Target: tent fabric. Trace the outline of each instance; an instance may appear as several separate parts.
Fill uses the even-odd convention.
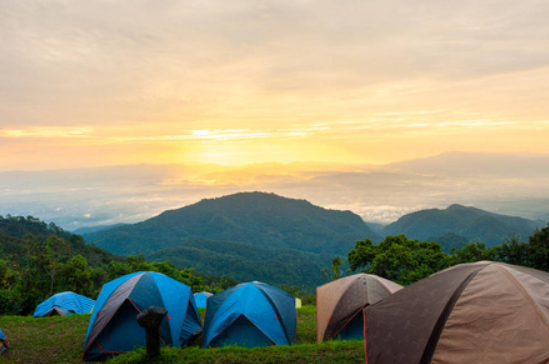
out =
[[[366,358],[367,364],[456,364],[460,363],[507,364],[547,364],[549,360],[549,273],[507,264],[483,261],[475,263],[461,264],[440,272],[413,284],[374,305],[364,309]]]
[[[1,329],[0,330],[0,354],[1,354],[7,350],[8,346],[8,344],[6,338],[3,333]]]
[[[206,303],[206,316],[204,322],[204,348],[210,347],[220,347],[230,345],[249,347],[276,345],[291,345],[295,340],[297,317],[297,312],[295,306],[295,298],[285,291],[261,282],[255,281],[247,283],[243,283],[209,298]]]
[[[151,306],[164,307],[168,312],[160,327],[161,344],[180,347],[186,344],[195,336],[201,333],[202,329],[194,297],[190,288],[182,283],[157,272],[137,272],[119,278],[104,285],[97,300],[95,308],[91,316],[84,346],[84,360],[95,360],[102,359],[109,355],[129,351],[139,346],[146,347],[145,329],[139,326],[136,319],[137,314]]]
[[[363,339],[363,316],[361,310],[368,305],[373,304],[401,289],[401,286],[393,282],[375,275],[361,273],[341,278],[323,285],[317,288],[317,341],[321,342],[326,340],[330,340],[336,337],[343,339]]]
[[[213,295],[212,293],[203,291],[203,292],[193,294],[198,308],[205,308],[206,306],[206,300]]]
[[[71,314],[83,314],[88,313],[93,309],[95,302],[94,300],[76,293],[68,291],[55,294],[44,301],[37,306],[34,313],[33,317],[44,317],[54,315],[67,316]]]

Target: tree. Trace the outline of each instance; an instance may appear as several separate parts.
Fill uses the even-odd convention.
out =
[[[61,274],[65,279],[63,290],[69,290],[86,296],[90,296],[94,293],[93,269],[88,264],[86,258],[81,255],[75,255],[63,266]]]
[[[26,291],[28,287],[30,279],[36,279],[36,269],[33,269],[35,264],[36,258],[34,255],[34,253],[40,245],[39,241],[32,234],[28,233],[24,235],[20,245],[20,248],[23,256],[24,264],[24,274],[22,275],[23,281],[23,290]]]
[[[449,266],[449,256],[442,252],[440,244],[433,242],[428,242],[408,239],[405,235],[400,235],[396,236],[388,236],[379,244],[374,246],[370,239],[356,242],[355,248],[348,253],[348,260],[352,271],[362,268],[367,273],[375,274],[380,276],[405,285],[415,282]]]
[[[464,263],[469,263],[486,260],[490,261],[495,260],[497,254],[496,253],[495,249],[487,247],[482,241],[477,243],[471,243],[467,244],[461,249],[454,252],[454,254],[449,257],[450,265],[454,265]]]
[[[546,271],[549,271],[549,222],[548,225],[541,229],[536,229],[533,234],[528,238],[529,242],[528,257],[529,265],[534,268]]]
[[[62,239],[55,236],[51,236],[46,240],[39,257],[40,264],[43,270],[49,278],[49,292],[46,296],[51,296],[54,292],[54,287],[57,282],[59,273],[63,270],[64,266],[62,260],[65,257],[69,254],[70,248],[69,244]]]
[[[325,268],[321,269],[321,272],[323,276],[325,276],[328,281],[333,281],[338,279],[342,277],[343,271],[342,273],[341,266],[343,265],[344,261],[338,256],[336,256],[333,260],[331,265],[329,269]]]
[[[378,253],[378,247],[374,245],[370,239],[366,239],[362,241],[357,241],[355,244],[355,248],[348,252],[347,258],[350,265],[351,271],[355,271],[360,268],[368,268],[371,264],[375,258]]]
[[[530,259],[530,244],[520,241],[519,237],[515,234],[511,234],[506,237],[502,245],[492,247],[493,253],[494,255],[493,260],[503,262],[516,265],[528,266],[532,266]]]

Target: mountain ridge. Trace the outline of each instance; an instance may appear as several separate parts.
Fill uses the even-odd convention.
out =
[[[264,247],[293,249],[317,253],[344,254],[354,247],[354,242],[359,239],[370,238],[377,242],[382,238],[372,230],[361,217],[349,211],[329,210],[314,205],[307,201],[287,198],[270,193],[258,192],[242,192],[211,199],[204,199],[197,203],[173,210],[167,210],[157,216],[139,223],[84,235],[87,241],[119,254],[128,255],[140,252],[150,254],[157,250],[178,245],[190,238],[204,238],[223,241],[236,241]],[[149,244],[141,243],[142,238],[149,238]]]
[[[413,239],[426,240],[452,233],[465,238],[470,242],[476,242],[481,241],[490,246],[502,243],[503,239],[510,234],[516,234],[524,238],[528,236],[537,228],[543,226],[540,222],[515,216],[503,215],[490,212],[475,207],[453,204],[444,209],[430,209],[420,210],[403,216],[396,221],[386,226],[383,230],[384,235],[393,235],[404,234],[409,238]]]

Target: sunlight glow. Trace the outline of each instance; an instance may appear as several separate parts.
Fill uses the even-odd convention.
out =
[[[324,162],[328,163],[381,164],[431,156],[451,151],[549,153],[549,102],[549,59],[542,42],[547,31],[548,3],[540,0],[510,1],[496,8],[490,2],[458,2],[417,4],[413,1],[373,2],[352,0],[346,7],[334,2],[281,1],[261,3],[250,1],[191,2],[171,2],[161,7],[151,0],[133,1],[111,1],[4,1],[0,7],[0,156],[0,170],[57,168],[144,163],[216,163],[239,166],[249,163]]]

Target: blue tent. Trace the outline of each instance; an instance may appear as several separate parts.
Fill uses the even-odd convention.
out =
[[[145,329],[138,325],[136,318],[138,313],[152,306],[164,307],[168,312],[160,327],[161,344],[179,347],[185,345],[195,336],[202,332],[200,321],[193,294],[189,287],[160,273],[152,272],[137,272],[116,279],[104,285],[97,300],[95,308],[91,316],[84,346],[84,360],[99,360],[111,355],[133,350],[137,347],[146,347]]]
[[[7,350],[8,345],[5,337],[0,328],[0,354],[1,354]]]
[[[295,297],[282,290],[261,282],[253,281],[254,282],[240,284],[230,289],[210,297],[207,301],[206,314],[204,325],[204,347],[220,347],[230,345],[249,347],[277,345],[289,345],[295,341],[297,314],[295,306]]]
[[[206,300],[214,294],[207,292],[204,291],[199,293],[194,294],[195,300],[198,308],[205,308],[206,306]]]
[[[73,292],[61,292],[52,296],[38,305],[35,310],[34,317],[42,317],[55,315],[66,316],[73,314],[83,314],[91,312],[94,306],[95,301],[91,299]]]

